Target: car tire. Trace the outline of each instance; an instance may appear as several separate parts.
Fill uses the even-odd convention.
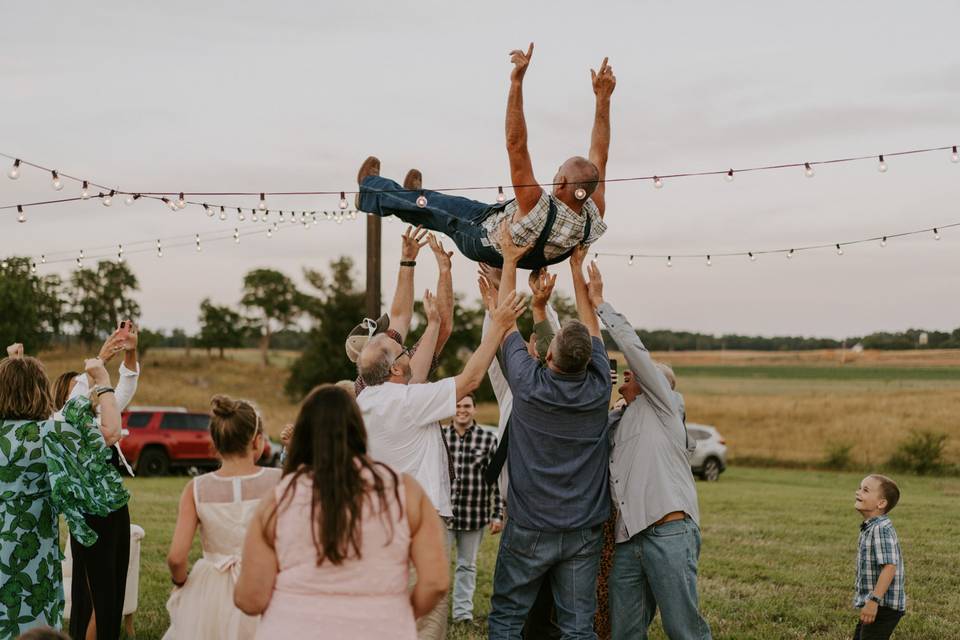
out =
[[[718,480],[721,472],[721,464],[719,459],[715,457],[708,457],[704,462],[699,476],[705,481],[713,482]]]
[[[163,449],[155,447],[151,447],[142,452],[138,461],[137,468],[138,475],[146,477],[153,476],[161,476],[169,474],[170,464],[169,459]]]

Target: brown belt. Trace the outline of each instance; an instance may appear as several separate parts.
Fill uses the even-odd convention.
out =
[[[654,526],[662,525],[669,522],[685,519],[687,516],[685,512],[681,511],[675,511],[667,514],[660,519],[654,523]]]

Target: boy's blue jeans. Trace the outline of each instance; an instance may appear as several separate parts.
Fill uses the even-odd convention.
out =
[[[687,518],[649,527],[626,541],[616,545],[609,583],[612,635],[613,640],[646,639],[648,628],[659,606],[663,628],[670,640],[709,640],[711,636],[710,628],[699,612],[697,585],[697,570],[701,540],[699,528],[691,519]]]
[[[550,532],[524,528],[508,518],[501,538],[494,579],[491,613],[488,618],[489,640],[512,640],[520,638],[525,619],[537,595],[543,580],[550,580],[554,596],[557,621],[565,639],[583,639],[594,640],[593,620],[596,609],[596,585],[602,542],[602,525],[570,531]]]

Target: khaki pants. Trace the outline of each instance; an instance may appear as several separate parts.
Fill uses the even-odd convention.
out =
[[[418,640],[445,640],[447,631],[448,621],[449,594],[446,594],[431,611],[416,621]],[[416,569],[411,565],[409,587],[411,592],[416,582]],[[449,560],[450,544],[449,536],[444,536],[446,556]],[[448,517],[443,519],[446,525]]]

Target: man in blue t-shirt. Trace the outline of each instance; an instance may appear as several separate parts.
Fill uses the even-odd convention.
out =
[[[521,628],[543,580],[550,580],[560,629],[565,637],[594,638],[593,619],[596,608],[596,583],[602,543],[602,526],[610,512],[608,477],[609,448],[607,433],[607,419],[611,386],[608,357],[602,342],[598,319],[590,304],[584,284],[575,289],[580,320],[566,323],[552,340],[544,365],[530,355],[515,325],[506,333],[502,348],[505,375],[513,395],[513,406],[509,424],[507,518],[496,565],[491,610],[488,620],[490,640],[519,638]],[[516,266],[525,249],[514,245],[508,231],[499,234],[504,257],[499,296],[504,297],[516,288]],[[586,249],[578,248],[571,259],[572,268],[581,269]]]

